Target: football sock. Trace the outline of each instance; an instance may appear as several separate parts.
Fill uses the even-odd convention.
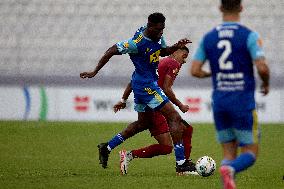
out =
[[[136,150],[132,150],[132,154],[133,158],[151,158],[155,156],[162,155],[170,154],[172,151],[172,146],[158,144],[155,144],[142,148]]]
[[[176,144],[175,143],[174,148],[175,153],[176,161],[179,165],[183,163],[181,162],[185,160],[184,152],[184,148],[183,144]]]
[[[230,165],[231,164],[233,160],[224,159],[221,161],[221,165]]]
[[[183,139],[184,151],[185,159],[189,159],[190,157],[191,151],[192,145],[191,147],[191,142],[193,130],[193,127],[189,125],[189,126],[186,127],[183,132]]]
[[[186,159],[177,161],[175,162],[179,165],[182,165],[185,161],[185,160]]]
[[[256,159],[255,155],[251,152],[245,152],[247,153],[243,153],[239,155],[236,159],[232,161],[229,165],[234,168],[235,172],[237,173],[242,171],[253,165]]]
[[[108,143],[108,146],[107,147],[109,151],[110,151],[119,145],[124,142],[125,138],[124,140],[123,136],[119,133],[111,139]]]

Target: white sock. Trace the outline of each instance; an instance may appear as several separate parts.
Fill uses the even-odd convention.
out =
[[[110,153],[112,149],[111,149],[109,145],[108,144],[107,148],[109,151]]]
[[[175,162],[179,165],[182,165],[185,161],[185,160],[186,159],[177,161]]]

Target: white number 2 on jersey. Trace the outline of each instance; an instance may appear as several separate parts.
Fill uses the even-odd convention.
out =
[[[232,50],[231,44],[229,40],[220,40],[217,45],[217,46],[219,49],[223,49],[224,47],[224,50],[222,54],[221,55],[218,60],[219,62],[219,68],[222,70],[229,70],[233,69],[233,62],[231,61],[226,61],[229,55],[231,54]]]

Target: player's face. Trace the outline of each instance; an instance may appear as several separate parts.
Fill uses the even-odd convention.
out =
[[[165,23],[159,23],[155,24],[151,23],[149,26],[149,30],[150,38],[155,41],[161,40],[159,39],[162,37],[164,28],[165,28]]]
[[[180,49],[176,51],[176,55],[175,56],[177,61],[182,64],[186,63],[186,59],[187,59],[189,53],[185,50],[180,50]]]

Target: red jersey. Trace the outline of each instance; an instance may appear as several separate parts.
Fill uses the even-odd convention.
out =
[[[168,75],[174,80],[178,74],[179,71],[181,67],[181,64],[174,59],[170,57],[165,58],[161,59],[158,65],[158,73],[159,75],[158,84],[162,89],[163,83],[164,85],[165,76]],[[163,113],[156,111],[158,112],[154,112],[153,120],[154,124],[153,127],[150,127],[149,130],[152,136],[156,136],[164,133],[169,132],[169,129],[166,118],[161,114]]]
[[[181,67],[181,64],[177,61],[174,59],[170,57],[166,57],[168,58],[164,58],[159,62],[158,69],[159,78],[158,80],[158,84],[162,89],[163,87],[165,76],[167,75],[171,76],[171,77],[174,81],[176,77],[177,76],[179,71]]]

